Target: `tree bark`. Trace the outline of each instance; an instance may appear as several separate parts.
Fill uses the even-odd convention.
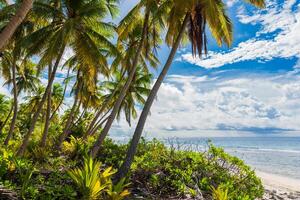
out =
[[[186,15],[186,16],[181,27],[180,31],[172,48],[168,58],[164,67],[158,78],[155,83],[148,97],[142,112],[139,119],[138,123],[133,136],[132,140],[128,149],[126,157],[123,163],[116,174],[115,177],[116,182],[117,182],[123,178],[128,172],[135,155],[139,141],[141,137],[145,123],[151,107],[153,103],[159,89],[171,65],[175,55],[185,31],[188,21],[188,15]]]
[[[15,128],[15,124],[17,119],[18,107],[18,91],[16,81],[16,62],[14,59],[12,69],[13,87],[14,105],[13,117],[11,122],[9,131],[4,143],[5,146],[7,146],[13,134],[14,128]]]
[[[74,115],[76,112],[78,102],[79,98],[79,94],[78,96],[79,91],[81,88],[82,84],[78,83],[80,84],[78,85],[75,93],[75,97],[74,102],[69,115],[64,129],[62,134],[60,136],[56,145],[56,149],[59,150],[61,149],[61,146],[64,141],[68,135],[69,133],[70,128],[73,118],[74,120]],[[80,108],[80,105],[79,106]]]
[[[3,130],[9,119],[11,115],[11,113],[12,113],[14,108],[14,104],[12,104],[9,112],[7,116],[0,129],[0,134],[2,134]]]
[[[111,111],[109,109],[98,121],[95,125],[91,130],[89,134],[90,135],[94,135],[99,128],[108,120],[109,116],[106,115]]]
[[[59,53],[56,61],[54,65],[52,73],[44,94],[38,106],[37,110],[34,114],[32,118],[30,127],[28,131],[23,140],[22,144],[18,150],[16,155],[18,156],[22,156],[24,153],[27,147],[29,140],[30,137],[34,130],[35,126],[35,125],[42,110],[42,108],[47,98],[49,92],[51,88],[55,78],[56,71],[58,67],[60,61],[64,52],[65,47],[62,47],[62,48]]]
[[[4,29],[0,34],[0,50],[2,50],[5,46],[14,33],[17,28],[22,22],[25,18],[30,9],[32,8],[33,4],[33,0],[23,0],[22,3],[15,14],[7,25]]]
[[[46,146],[46,142],[48,135],[50,123],[51,106],[51,94],[52,88],[50,88],[47,96],[47,105],[45,124],[43,133],[40,145],[41,147],[45,147]],[[48,73],[48,80],[50,80],[52,71],[52,64],[53,63],[49,64]]]
[[[104,128],[99,136],[96,141],[93,147],[92,148],[90,154],[94,159],[101,146],[110,129],[115,118],[125,97],[127,92],[134,77],[138,64],[139,58],[143,48],[148,26],[149,17],[149,13],[148,12],[145,14],[145,18],[143,26],[142,35],[133,63],[132,68],[130,72],[127,80],[124,86],[121,91],[119,96],[107,121]]]
[[[67,85],[66,83],[63,93],[62,98],[58,105],[53,112],[50,118],[50,122],[51,122],[55,115],[58,110],[62,104],[64,100],[65,95],[67,88],[68,83]],[[69,78],[70,69],[69,67],[66,78]]]

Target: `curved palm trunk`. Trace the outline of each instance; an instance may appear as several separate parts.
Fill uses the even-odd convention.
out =
[[[13,89],[14,99],[14,102],[13,117],[11,122],[9,131],[4,143],[4,145],[6,145],[7,146],[13,134],[14,128],[15,128],[15,124],[17,119],[18,105],[18,94],[16,80],[16,65],[15,60],[12,67]]]
[[[77,126],[82,119],[84,115],[85,115],[87,111],[87,107],[85,108],[84,109],[79,117],[73,125],[72,127]]]
[[[30,127],[28,131],[23,140],[22,144],[17,152],[16,156],[22,156],[24,153],[28,144],[29,140],[30,137],[34,130],[35,126],[35,125],[42,110],[42,108],[48,96],[53,83],[55,78],[56,71],[58,67],[60,61],[62,57],[64,51],[64,47],[63,47],[58,55],[57,59],[54,65],[53,70],[51,74],[50,80],[48,82],[45,93],[44,93],[42,98],[39,104],[38,105],[37,110],[34,114],[32,118]]]
[[[57,111],[58,111],[64,100],[65,94],[67,89],[67,85],[69,84],[66,84],[64,88],[62,98],[58,105],[53,112],[50,118],[50,122],[51,122],[55,115]],[[70,69],[69,67],[66,78],[69,78]]]
[[[101,108],[100,108],[95,116],[91,122],[86,132],[83,136],[83,139],[85,139],[89,136],[87,135],[92,135],[93,129],[97,126],[96,124],[99,118],[104,111],[107,106],[105,105],[109,104],[110,100],[111,102],[117,90],[115,89],[112,94],[110,98],[102,104]],[[124,73],[122,73],[122,78],[124,77]],[[106,112],[105,116],[107,114]],[[100,121],[102,119],[101,117]]]
[[[105,108],[105,106],[102,106],[100,110],[98,111],[93,119],[90,124],[86,132],[83,137],[84,138],[86,138],[89,134],[90,136],[90,134],[98,119],[101,115],[103,112]]]
[[[107,117],[107,115],[110,111],[109,109],[99,120],[95,125],[91,131],[89,135],[94,135],[99,128],[108,120],[109,116],[109,114]]]
[[[78,105],[79,96],[78,93],[81,87],[81,83],[77,88],[76,91],[77,89],[75,96],[74,102],[69,115],[64,129],[62,134],[60,136],[56,145],[56,149],[59,150],[61,149],[61,146],[64,141],[69,134],[69,129],[70,131],[71,124],[74,118],[74,116],[76,112],[77,107],[80,108],[80,104]]]
[[[41,141],[41,147],[45,147],[46,146],[46,142],[48,135],[50,123],[51,106],[51,87],[47,97],[47,105],[45,124],[43,133]],[[52,71],[52,64],[49,65],[48,76],[49,81],[50,79],[50,78]]]
[[[124,86],[121,91],[119,96],[107,121],[104,128],[99,136],[96,141],[90,152],[92,157],[95,158],[95,157],[101,146],[110,129],[115,118],[125,97],[127,92],[134,77],[138,64],[139,58],[143,48],[144,42],[146,37],[147,29],[149,18],[149,13],[146,13],[145,16],[144,24],[143,25],[142,36],[134,59],[132,68],[130,72],[127,80]]]
[[[0,34],[0,50],[2,50],[4,48],[8,41],[12,36],[17,28],[22,22],[31,8],[32,8],[33,2],[33,0],[23,0],[21,5],[14,16],[12,18],[5,28],[4,29]]]
[[[0,134],[2,134],[2,132],[10,117],[12,113],[14,108],[14,104],[12,104],[9,112],[7,116],[0,129]]]
[[[171,65],[183,35],[187,25],[188,19],[188,15],[186,15],[179,33],[173,46],[165,65],[163,69],[153,87],[148,97],[142,112],[141,114],[136,128],[125,159],[122,165],[115,176],[116,182],[117,182],[127,174],[130,168],[132,162],[137,149],[138,144],[142,134],[145,123],[151,107],[153,103],[159,89]]]

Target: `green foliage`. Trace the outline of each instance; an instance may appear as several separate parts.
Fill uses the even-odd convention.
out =
[[[214,200],[227,200],[229,199],[228,194],[228,188],[224,187],[221,186],[223,185],[219,185],[217,188],[211,187],[212,192],[212,196]]]
[[[108,187],[107,192],[108,200],[121,200],[125,198],[126,196],[130,195],[130,192],[126,189],[125,188],[129,186],[129,184],[125,184],[125,178],[121,179],[116,185],[110,184]]]
[[[76,168],[68,171],[68,174],[77,186],[79,190],[82,195],[82,199],[89,200],[94,200],[99,198],[99,197],[104,191],[108,185],[107,178],[111,176],[114,172],[111,172],[112,167],[107,169],[100,175],[99,171],[101,166],[101,162],[95,162],[90,158],[86,158],[85,157],[83,166],[80,168]]]
[[[91,200],[98,199],[102,196],[105,196],[105,191],[107,197],[104,199],[117,200],[121,200],[125,197],[130,194],[127,189],[123,189],[129,185],[125,183],[125,179],[121,180],[118,184],[114,185],[112,184],[111,177],[115,172],[113,171],[112,167],[107,168],[102,172],[100,172],[101,163],[96,161],[95,163],[92,158],[88,157],[84,159],[83,167],[72,169],[68,171],[68,174],[74,182],[79,190],[81,195],[82,195],[82,199]]]
[[[229,155],[219,148],[210,145],[208,151],[204,153],[200,152],[185,151],[169,149],[157,140],[150,142],[143,142],[139,147],[139,151],[132,166],[131,178],[134,188],[147,188],[147,193],[154,195],[158,195],[167,198],[171,196],[195,196],[202,195],[208,197],[212,195],[211,186],[218,188],[219,185],[225,186],[232,199],[242,199],[247,198],[254,199],[263,195],[263,188],[260,180],[256,177],[254,172],[239,159]],[[140,191],[142,194],[146,191]]]

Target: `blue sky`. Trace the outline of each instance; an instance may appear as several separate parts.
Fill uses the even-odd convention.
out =
[[[151,115],[148,119],[145,129],[145,136],[163,137],[228,136],[254,136],[277,135],[300,136],[300,130],[300,5],[300,0],[266,0],[266,9],[258,10],[240,0],[227,0],[228,13],[233,20],[234,28],[234,41],[232,47],[218,47],[211,37],[209,40],[209,54],[202,59],[192,57],[189,46],[182,47],[178,52],[175,60],[152,108]],[[111,134],[114,137],[130,137],[134,131],[135,123],[130,128],[124,119],[114,124]],[[138,0],[121,0],[121,15],[116,21],[120,20],[135,4]],[[163,45],[158,53],[161,63],[164,64],[170,50],[167,46]],[[61,82],[65,71],[61,71],[55,81]],[[0,92],[8,93],[7,88],[2,87]],[[161,68],[154,72],[159,73]],[[66,57],[72,53],[67,52]]]
[[[258,10],[241,1],[235,0],[226,0],[228,12],[233,21],[234,27],[234,41],[232,47],[218,47],[211,37],[209,40],[209,55],[202,59],[192,57],[189,45],[180,49],[165,81],[152,108],[152,113],[147,122],[144,135],[158,137],[221,136],[241,136],[284,135],[293,136],[300,135],[300,20],[300,1],[292,0],[282,1],[266,0],[267,9]],[[113,136],[125,135],[130,136],[134,130],[128,128],[125,122],[121,121],[114,126]],[[126,12],[137,1],[132,0],[128,1],[121,1],[122,9],[121,15]],[[169,52],[169,48],[163,45],[158,54],[163,64]]]

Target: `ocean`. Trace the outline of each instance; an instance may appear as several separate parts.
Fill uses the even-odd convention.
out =
[[[240,158],[245,161],[246,164],[250,165],[253,169],[264,172],[269,173],[275,174],[300,180],[300,137],[217,137],[213,138],[180,138],[172,139],[171,142],[174,146],[179,145],[183,148],[197,148],[200,150],[207,147],[207,141],[211,140],[214,145],[219,147],[223,147],[225,151]],[[167,143],[171,143],[168,139]]]

